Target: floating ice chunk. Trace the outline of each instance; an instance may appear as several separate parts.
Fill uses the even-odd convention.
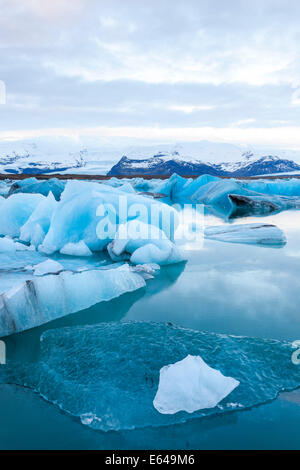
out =
[[[51,220],[51,224],[39,251],[50,254],[60,250],[68,243],[76,243],[83,240],[91,251],[101,251],[114,239],[118,224],[123,223],[129,219],[141,218],[146,223],[150,223],[151,220],[159,226],[164,222],[163,230],[172,236],[176,228],[178,216],[176,211],[167,205],[139,195],[128,193],[104,184],[76,181],[69,181],[64,191]],[[126,203],[126,211],[121,211],[122,201]],[[143,214],[139,215],[141,209]]]
[[[20,232],[20,240],[24,241],[29,242],[36,246],[40,245],[43,241],[49,229],[50,225],[51,218],[55,209],[57,205],[57,203],[51,191],[48,196],[42,200],[33,212],[25,224],[21,227]]]
[[[40,181],[33,177],[21,180],[12,184],[9,191],[9,195],[17,193],[38,193],[47,196],[51,192],[52,192],[56,200],[59,200],[62,192],[63,192],[66,183],[56,178],[52,178],[48,180],[44,181]]]
[[[168,179],[163,181],[162,182],[158,181],[153,191],[163,194],[166,198],[166,195],[172,199],[179,193],[186,184],[187,183],[187,179],[180,176],[175,173]]]
[[[16,242],[15,243],[15,247],[16,251],[34,251],[35,249],[36,248],[32,245],[28,246],[22,243]]]
[[[197,410],[213,408],[239,385],[239,381],[231,377],[226,377],[218,370],[212,368],[206,364],[200,356],[193,356],[189,355],[181,361],[163,367],[160,371],[159,385],[158,390],[153,402],[154,407],[162,414],[174,414],[180,411],[184,411],[191,413]]]
[[[20,229],[25,223],[38,205],[44,198],[44,196],[37,194],[23,194],[14,194],[7,198],[0,206],[0,235],[7,235],[11,237],[20,237]]]
[[[180,262],[184,260],[184,256],[176,245],[168,239],[164,232],[157,227],[146,224],[138,220],[133,220],[119,226],[115,240],[108,245],[108,252],[114,261],[118,261],[128,259],[134,264],[154,263],[160,265],[165,265]]]
[[[254,224],[232,225],[228,225],[207,227],[205,230],[205,237],[210,239],[227,242],[236,243],[252,244],[271,245],[284,245],[286,242],[286,238],[282,230],[277,227],[277,226],[269,224],[260,224],[252,223]]]
[[[119,186],[119,188],[118,189],[124,192],[129,193],[135,194],[135,191],[132,185],[128,182],[124,183],[123,185]]]
[[[4,237],[0,238],[0,252],[7,252],[26,251],[31,251],[31,247],[18,242],[16,242],[9,237],[5,236],[7,237]]]
[[[160,270],[160,266],[159,265],[154,263],[149,263],[151,264],[139,264],[131,268],[135,272],[137,272],[142,275],[144,279],[152,279],[156,273],[156,272]]]
[[[59,263],[53,260],[49,259],[47,260],[42,262],[34,266],[34,275],[38,276],[42,276],[46,274],[56,274],[64,270],[63,266]]]
[[[211,183],[220,181],[220,178],[207,174],[203,174],[196,179],[192,179],[186,180],[185,177],[181,183],[182,184],[178,184],[178,174],[177,177],[177,183],[172,192],[172,199],[184,199],[191,198],[193,195],[196,199],[200,196],[195,194],[200,188],[205,187],[204,191],[202,191],[202,194],[205,194],[206,190],[215,186],[213,185],[205,186]],[[174,174],[172,177],[173,178]]]
[[[130,260],[133,264],[154,263],[161,265],[165,265],[172,264],[180,262],[184,260],[184,258],[181,252],[172,242],[166,243],[166,241],[161,241],[160,247],[150,243],[149,243],[135,250],[131,256]]]
[[[187,198],[193,202],[207,206],[218,215],[225,217],[230,217],[245,216],[252,213],[263,214],[269,213],[275,211],[293,208],[300,208],[299,188],[300,188],[299,182],[296,186],[291,185],[284,191],[285,182],[280,184],[272,185],[261,181],[259,184],[254,182],[248,183],[232,179],[226,180],[207,175],[203,175],[195,180],[187,180],[186,184],[178,186],[178,191],[176,185],[172,188],[171,194],[173,200],[184,200]]]
[[[137,273],[133,272],[127,264],[117,268],[92,270],[75,273],[65,271],[57,275],[47,275],[28,280],[0,295],[0,337],[8,335],[41,325],[57,318],[82,310],[102,301],[108,301],[125,293],[134,291],[146,285],[144,279]]]
[[[0,238],[0,252],[15,252],[16,250],[15,244],[13,240],[7,237],[3,237],[5,238]]]
[[[84,241],[80,240],[82,241],[75,243],[67,243],[60,251],[61,255],[62,254],[73,256],[79,256],[81,257],[92,256],[92,252],[91,251],[84,242]]]
[[[160,270],[160,266],[158,264],[152,263],[148,263],[150,264],[143,264],[137,265],[132,269],[136,272],[145,272],[151,274],[155,274],[157,270],[158,271]]]
[[[33,271],[34,270],[34,266],[32,265],[26,265],[24,268],[25,271]]]
[[[4,199],[3,195],[4,196],[6,197],[8,195],[10,187],[6,182],[0,182],[0,206],[1,204],[2,199]]]

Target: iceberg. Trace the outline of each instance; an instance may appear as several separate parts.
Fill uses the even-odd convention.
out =
[[[71,256],[79,256],[81,257],[92,256],[92,252],[91,251],[84,242],[84,241],[80,240],[82,241],[75,243],[67,243],[60,251],[61,254],[63,254]]]
[[[296,209],[300,208],[300,197],[273,196],[261,195],[257,193],[252,194],[248,195],[238,194],[229,194],[229,198],[233,205],[233,208],[231,214],[232,217],[241,217],[250,215],[254,214],[261,215],[265,215],[273,212],[277,212],[281,210]]]
[[[134,272],[138,272],[141,276],[142,275],[145,280],[149,279],[153,279],[154,277],[160,269],[160,266],[154,263],[149,263],[151,264],[142,264],[134,266],[132,269]]]
[[[238,381],[231,377],[226,377],[218,370],[214,369],[206,364],[200,356],[195,356],[189,355],[180,361],[163,367],[160,371],[159,386],[153,402],[154,407],[162,414],[173,414],[181,411],[185,411],[189,413],[203,409],[213,408],[228,395],[239,385]]]
[[[148,243],[141,247],[136,249],[132,254],[129,260],[134,264],[151,263],[155,263],[161,266],[181,262],[186,260],[180,249],[173,243],[168,241],[161,241],[161,244],[158,246],[152,243]]]
[[[1,201],[0,208],[0,235],[7,235],[13,238],[20,236],[20,229],[25,223],[41,201],[44,199],[44,196],[37,194],[13,194],[3,201]]]
[[[237,243],[254,244],[276,246],[281,246],[286,244],[286,238],[282,230],[276,226],[271,224],[261,224],[254,223],[250,224],[246,224],[238,225],[240,224],[205,227],[204,234],[205,238],[226,242]]]
[[[78,181],[69,181],[53,214],[49,230],[38,250],[49,255],[60,250],[68,243],[76,243],[83,241],[91,251],[102,251],[114,238],[118,225],[137,218],[145,223],[154,223],[165,232],[170,239],[176,228],[178,221],[178,213],[171,207],[154,200],[136,194],[128,193],[104,184]],[[126,204],[127,211],[123,214],[119,211],[122,203]],[[143,214],[139,213],[142,209]]]
[[[5,236],[7,237],[0,237],[0,253],[12,253],[18,251],[30,251],[34,250],[34,247],[25,245],[21,243],[17,242],[16,242],[9,237]]]
[[[189,201],[198,204],[203,204],[217,215],[225,218],[245,216],[253,214],[262,215],[276,211],[300,208],[300,181],[295,179],[287,180],[275,180],[271,182],[264,180],[243,181],[234,179],[224,179],[209,175],[202,175],[196,179],[186,179],[174,174],[171,178],[163,182],[158,180],[153,190],[164,193],[170,197],[172,201],[177,202]]]
[[[180,249],[172,242],[167,237],[163,231],[157,227],[143,223],[138,220],[133,220],[119,226],[115,238],[108,246],[108,253],[114,261],[118,261],[128,259],[134,264],[154,263],[161,266],[180,262],[186,260]]]
[[[48,196],[42,199],[28,219],[25,224],[21,227],[20,232],[20,240],[30,243],[37,247],[43,242],[45,236],[48,232],[50,225],[52,216],[56,208],[57,203],[51,191]]]
[[[0,337],[5,336],[39,326],[53,320],[84,309],[103,301],[108,301],[125,293],[134,291],[145,286],[145,281],[141,275],[132,271],[127,264],[119,267],[110,269],[93,269],[86,271],[74,273],[69,271],[65,271],[55,275],[51,274],[41,276],[27,280],[0,295]]]
[[[33,267],[34,275],[37,276],[42,276],[46,274],[57,274],[62,271],[64,270],[63,266],[59,263],[53,260],[49,259],[46,260],[34,266]]]
[[[57,201],[59,200],[61,195],[64,190],[66,183],[56,178],[52,178],[48,180],[40,181],[34,177],[30,177],[32,178],[27,178],[19,181],[12,184],[9,190],[9,195],[19,193],[30,193],[41,194],[47,196],[51,192],[54,196]]]
[[[14,241],[11,239],[7,237],[2,237],[4,238],[0,238],[0,252],[14,252],[16,251],[16,247]]]

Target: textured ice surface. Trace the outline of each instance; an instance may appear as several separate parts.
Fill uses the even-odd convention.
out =
[[[171,225],[176,226],[176,219],[177,215],[176,211],[169,206],[156,201],[136,194],[128,193],[104,184],[75,181],[69,181],[61,197],[61,199],[51,220],[50,228],[40,248],[45,253],[50,254],[60,250],[68,243],[77,243],[83,240],[91,251],[102,251],[115,236],[115,230],[107,231],[107,222],[113,223],[123,223],[131,219],[139,218],[145,223],[149,223],[151,219],[151,211],[154,210],[161,215],[156,218],[159,227],[162,220],[167,221],[171,220]],[[125,220],[120,220],[120,201],[125,197],[128,210]],[[136,204],[141,204],[145,209],[145,213],[141,216],[136,211]],[[106,210],[100,213],[96,210],[105,203]],[[168,230],[170,225],[166,224]],[[175,231],[171,228],[171,232]]]
[[[139,427],[165,425],[182,422],[192,417],[202,417],[246,408],[263,403],[276,397],[280,391],[293,389],[300,385],[299,366],[295,366],[291,360],[292,348],[290,343],[246,337],[237,337],[189,330],[167,324],[146,322],[116,323],[111,322],[97,325],[72,327],[49,330],[42,335],[40,358],[37,364],[13,364],[0,371],[3,380],[28,386],[35,390],[48,400],[95,429],[109,430],[128,429]],[[160,414],[152,404],[158,388],[160,370],[163,366],[183,360],[189,354],[201,357],[211,367],[220,371],[223,375],[234,378],[241,383],[214,408],[196,411],[192,414],[182,411],[172,415]]]
[[[157,227],[142,223],[138,220],[133,220],[125,224],[120,225],[116,234],[116,239],[112,241],[108,247],[108,252],[113,260],[117,261],[120,260],[129,259],[134,264],[154,263],[160,265],[165,265],[180,262],[185,259],[183,254],[179,248],[172,242],[167,237],[164,232]]]
[[[17,193],[37,193],[46,196],[51,192],[54,196],[56,200],[59,200],[62,192],[63,192],[66,183],[56,178],[52,178],[48,180],[44,181],[40,181],[33,177],[21,180],[12,184],[9,191],[9,195]]]
[[[13,240],[12,239],[7,237],[2,237],[4,238],[0,238],[0,252],[15,252],[16,250],[15,244]]]
[[[153,182],[149,183],[153,191],[164,193],[174,202],[183,201],[190,201],[207,206],[218,215],[227,218],[257,214],[261,215],[276,211],[294,208],[300,208],[300,182],[298,179],[266,181],[267,180],[243,181],[232,179],[223,179],[209,175],[203,175],[195,179],[187,179],[174,174],[168,180]],[[137,181],[133,181],[133,186],[142,184]]]
[[[238,381],[231,377],[226,377],[218,370],[212,368],[207,364],[203,360],[200,356],[193,356],[189,355],[174,364],[170,364],[165,366],[160,370],[160,374],[158,390],[153,402],[154,407],[162,414],[173,414],[181,411],[185,411],[189,413],[203,409],[213,408],[228,395],[239,385]]]
[[[22,243],[16,242],[14,240],[7,236],[3,237],[0,237],[0,253],[13,253],[17,251],[33,251],[35,247],[31,246],[28,246]],[[0,266],[1,268],[1,263]]]
[[[48,196],[42,199],[28,219],[25,224],[21,227],[20,232],[20,240],[31,243],[37,247],[37,246],[41,244],[50,227],[51,218],[56,207],[57,203],[54,198],[52,192],[49,192]]]
[[[252,223],[254,224],[244,224],[240,225],[238,224],[206,227],[204,233],[206,238],[227,242],[251,244],[270,245],[276,245],[278,246],[286,244],[286,238],[281,229],[274,225]]]
[[[60,251],[61,254],[63,254],[71,256],[79,256],[84,257],[93,255],[91,251],[84,242],[84,241],[80,240],[82,241],[75,243],[67,243]]]
[[[39,194],[23,194],[13,194],[3,201],[1,201],[0,208],[0,235],[7,235],[11,237],[19,237],[20,233],[20,229],[28,219],[32,213],[44,197]]]
[[[127,264],[114,269],[90,270],[76,273],[66,272],[56,275],[46,275],[27,280],[0,295],[0,337],[38,326],[53,320],[89,307],[101,301],[108,301],[125,293],[133,291],[145,286],[145,281],[142,276],[132,271]]]
[[[42,276],[46,274],[56,274],[62,271],[63,271],[63,267],[59,262],[49,259],[48,259],[44,261],[34,266],[33,265],[34,275],[38,276]]]
[[[149,263],[151,264],[140,264],[133,267],[132,266],[132,271],[137,272],[142,275],[144,279],[150,279],[154,278],[154,277],[160,269],[160,267],[159,265],[154,263]]]

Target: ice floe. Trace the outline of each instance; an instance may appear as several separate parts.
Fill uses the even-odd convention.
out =
[[[79,256],[81,257],[92,256],[92,252],[91,251],[85,243],[81,240],[80,242],[74,243],[67,243],[60,251],[61,254],[63,254],[71,256]]]
[[[7,235],[11,237],[19,237],[21,228],[41,201],[44,199],[44,196],[37,194],[26,194],[20,193],[18,194],[13,194],[3,201],[1,201],[0,208],[0,235]]]
[[[256,244],[263,245],[280,246],[286,244],[286,238],[282,230],[275,225],[254,223],[252,224],[241,224],[213,226],[205,227],[204,234],[206,238],[221,241],[235,243]]]
[[[300,209],[300,180],[292,178],[288,180],[249,180],[225,179],[210,175],[202,175],[195,179],[189,178],[184,178],[174,173],[168,180],[144,180],[141,178],[136,178],[129,180],[136,191],[146,191],[154,193],[162,193],[173,202],[181,202],[188,201],[204,205],[217,215],[226,218],[244,216],[252,214],[262,215],[277,211],[291,209]],[[112,177],[111,183],[107,181],[107,184],[120,185],[120,182],[116,182]]]
[[[59,262],[49,259],[46,260],[34,266],[33,267],[34,275],[38,276],[42,276],[46,274],[57,274],[65,269],[63,267]]]
[[[57,205],[52,192],[49,192],[48,196],[42,199],[28,219],[25,223],[20,230],[20,240],[31,243],[36,246],[38,246],[43,242],[44,238],[48,231],[50,226],[52,216]]]
[[[41,337],[41,350],[36,363],[19,363],[8,361],[7,366],[0,371],[0,381],[28,386],[50,402],[92,428],[105,431],[167,425],[183,422],[190,419],[242,410],[274,399],[282,390],[292,390],[300,385],[299,369],[290,361],[293,350],[291,343],[267,339],[231,336],[185,329],[170,324],[146,322],[111,322],[94,325],[85,325],[47,330]],[[199,409],[193,412],[179,411],[173,414],[162,414],[152,404],[159,386],[160,370],[166,365],[182,361],[187,355],[199,356],[211,367],[227,377],[235,377],[230,384],[216,394],[215,403],[224,395],[224,399],[211,408]],[[179,376],[176,372],[176,381],[170,383],[169,405],[165,397],[166,406],[176,411],[178,402],[170,385],[180,387],[187,393],[190,411],[199,404],[202,391],[199,383],[199,397],[195,397],[198,385],[193,388],[197,377],[199,364],[196,365],[195,377],[190,378],[191,364],[183,362],[188,368]],[[202,384],[207,383],[206,399],[201,400],[200,406],[213,405],[212,395],[216,392],[215,376],[211,383],[205,375]],[[196,399],[195,404],[190,402],[191,395]],[[220,389],[224,378],[220,377]],[[46,278],[38,278],[40,283]],[[188,392],[189,382],[192,388]],[[76,289],[73,294],[77,297]]]
[[[48,180],[42,181],[37,180],[34,176],[30,178],[27,178],[14,183],[10,186],[8,194],[25,193],[32,193],[41,194],[47,197],[50,192],[54,195],[56,200],[59,200],[62,193],[65,187],[66,182],[56,179],[58,178],[52,178]]]
[[[113,260],[117,261],[120,260],[129,259],[134,264],[154,263],[160,265],[172,264],[186,260],[180,249],[171,241],[167,237],[163,231],[157,227],[135,220],[131,221],[120,225],[115,236],[115,240],[110,243],[108,247],[108,252]]]
[[[177,212],[171,207],[154,200],[138,195],[124,192],[120,190],[103,184],[71,181],[67,184],[51,220],[50,228],[39,248],[42,252],[49,254],[59,251],[68,243],[79,243],[82,239],[91,251],[100,251],[106,248],[109,242],[114,239],[118,224],[127,222],[129,220],[138,218],[145,223],[156,223],[158,227],[167,232],[166,235],[171,236],[176,222]],[[119,212],[122,201],[127,205],[123,215]],[[143,209],[143,214],[139,214],[137,206]],[[162,221],[169,221],[164,226],[160,226]],[[157,217],[152,217],[153,211],[157,213]]]
[[[76,273],[65,271],[57,275],[49,274],[39,276],[21,283],[0,295],[0,337],[26,330],[89,307],[101,301],[108,301],[125,293],[134,291],[145,286],[145,281],[141,275],[132,271],[127,264],[120,267],[109,269],[94,269]],[[50,270],[43,262],[44,266],[40,265],[40,274]]]
[[[3,237],[0,237],[0,253],[12,253],[18,251],[34,251],[34,246],[28,246],[22,243],[14,241],[14,240],[7,236]]]
[[[162,368],[161,367],[158,390],[153,402],[154,407],[162,414],[173,414],[181,411],[185,411],[189,413],[202,409],[213,408],[228,395],[239,385],[238,381],[231,377],[226,377],[218,370],[212,368],[199,356],[188,355],[183,359],[173,364],[167,365]]]

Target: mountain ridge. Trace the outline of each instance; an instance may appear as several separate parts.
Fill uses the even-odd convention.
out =
[[[102,175],[117,176],[139,174],[158,176],[166,176],[176,173],[187,176],[200,175],[206,173],[215,176],[252,176],[277,173],[300,171],[300,164],[296,163],[295,159],[300,162],[300,154],[294,151],[280,150],[262,150],[230,144],[205,141],[170,144],[165,144],[139,145],[122,147],[96,140],[85,141],[84,139],[79,140],[61,137],[48,139],[38,138],[34,140],[0,141],[0,173],[9,175],[16,174],[49,174],[53,173],[72,174]]]
[[[272,155],[268,155],[255,158],[253,154],[247,154],[240,162],[233,162],[211,163],[201,161],[188,161],[177,158],[166,159],[164,155],[155,155],[147,159],[138,160],[136,159],[130,159],[126,156],[122,157],[117,164],[113,166],[107,174],[109,176],[116,176],[137,174],[142,175],[164,176],[176,173],[182,176],[192,176],[196,175],[209,174],[213,176],[241,177],[263,175],[295,171],[300,170],[300,165],[291,160]]]

